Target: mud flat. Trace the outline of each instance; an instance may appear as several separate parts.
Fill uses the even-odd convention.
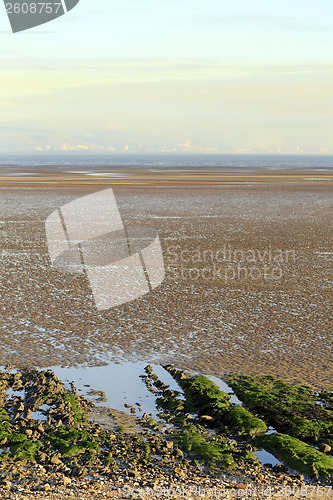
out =
[[[0,178],[0,329],[1,333],[0,364],[21,368],[54,368],[60,380],[71,379],[68,373],[124,361],[177,365],[179,369],[228,379],[250,412],[269,426],[276,425],[281,408],[278,400],[273,421],[268,421],[263,405],[258,410],[254,395],[244,398],[244,376],[276,376],[286,381],[310,385],[312,390],[332,391],[332,328],[330,317],[332,302],[332,240],[333,232],[332,175],[328,173],[261,171],[236,175],[232,172],[151,172],[114,169],[96,175],[31,171],[26,176],[12,170]],[[73,199],[109,187],[113,188],[124,224],[148,226],[159,231],[166,269],[166,278],[159,288],[137,300],[102,313],[97,312],[88,284],[78,276],[63,275],[50,267],[44,229],[45,218],[54,210]],[[185,498],[199,498],[198,486],[221,489],[226,499],[256,483],[252,497],[290,498],[289,485],[299,495],[330,497],[321,484],[303,485],[302,471],[292,477],[282,469],[258,466],[249,471],[255,462],[245,462],[243,474],[213,478],[195,464],[168,452],[162,465],[145,473],[146,486],[128,463],[111,477],[89,469],[100,465],[88,464],[88,476],[71,474],[65,467],[78,472],[77,464],[66,456],[64,468],[57,460],[63,461],[52,447],[33,464],[10,463],[5,472],[13,477],[3,477],[1,494],[3,499],[44,498],[143,498],[137,487],[185,488]],[[79,461],[92,455],[97,446],[103,449],[102,459],[110,459],[98,440],[114,434],[118,458],[131,459],[148,449],[140,439],[157,439],[148,446],[167,448],[168,435],[163,434],[154,416],[146,419],[145,435],[136,442],[142,412],[130,413],[136,402],[128,395],[128,408],[110,410],[100,393],[101,399],[90,415],[95,421],[87,424],[91,439],[79,428],[86,451],[77,455]],[[76,427],[67,419],[80,410],[74,403],[79,400],[88,412],[84,389],[66,399],[71,387],[57,382],[60,413],[66,413],[57,436],[47,428],[47,417],[33,413],[31,420],[13,423],[24,444],[23,434],[34,443],[48,437],[57,439],[63,453],[69,450],[61,440],[79,436],[61,435],[61,427]],[[289,440],[288,428],[279,426],[278,432],[248,439],[264,439],[267,450],[285,457],[293,453],[298,444]],[[217,443],[204,433],[194,437],[190,429],[185,429],[175,446],[187,454],[193,446],[207,459]],[[222,438],[229,460],[249,459],[247,443],[228,445]],[[323,439],[317,441],[309,434],[306,446],[324,445],[330,437],[321,431]],[[38,488],[31,492],[26,483],[18,484],[25,477]],[[110,389],[117,381],[117,373],[109,376]],[[280,475],[276,489],[264,492]],[[24,453],[33,453],[36,447],[24,445]],[[12,405],[18,411],[21,401],[12,399]],[[304,447],[298,447],[299,456],[304,462]],[[91,389],[105,390],[93,381]],[[300,433],[290,439],[303,440]]]
[[[1,177],[0,220],[0,256],[1,334],[0,363],[4,365],[49,367],[57,365],[74,366],[92,366],[122,360],[175,363],[182,368],[219,376],[232,373],[276,375],[284,379],[310,384],[319,389],[332,390],[332,325],[330,319],[332,300],[332,238],[333,234],[332,173],[261,171],[240,173],[210,171],[189,173],[135,171],[113,168],[102,175],[68,174],[55,175],[53,171],[33,172],[29,176],[11,171]],[[124,224],[151,226],[159,231],[167,274],[162,285],[146,296],[103,313],[97,312],[87,283],[78,276],[63,275],[50,267],[45,236],[44,221],[51,212],[70,200],[109,187],[113,188]]]

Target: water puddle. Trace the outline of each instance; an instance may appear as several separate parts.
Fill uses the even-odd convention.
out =
[[[266,464],[270,464],[273,466],[281,463],[275,456],[268,452],[263,449],[260,449],[262,450],[252,452],[256,455],[256,456],[262,465]]]
[[[45,422],[47,421],[47,417],[44,413],[44,412],[46,413],[50,408],[50,406],[45,404],[41,406],[40,406],[38,410],[39,411],[32,412],[32,414],[31,418],[35,420],[40,420],[41,422]]]
[[[269,435],[277,432],[276,429],[271,426],[269,427],[268,428],[268,429],[266,433],[266,435]]]
[[[85,397],[94,401],[97,406],[107,406],[115,410],[130,412],[130,408],[126,409],[125,404],[134,406],[137,402],[137,414],[143,413],[152,414],[155,418],[160,411],[155,404],[156,399],[154,395],[149,392],[139,375],[145,375],[144,369],[147,363],[141,363],[127,362],[120,364],[112,364],[105,366],[96,367],[62,368],[58,366],[50,368],[56,373],[57,377],[65,383],[66,387],[69,387],[69,382],[73,381],[80,395],[84,395]],[[171,376],[162,366],[152,364],[153,370],[160,380],[169,386],[170,390],[179,391],[182,395],[182,390]],[[100,394],[93,395],[93,391],[104,392],[104,401],[101,400]]]
[[[79,394],[95,402],[97,407],[107,407],[130,414],[134,406],[137,417],[146,413],[158,419],[158,415],[161,411],[156,405],[156,397],[148,389],[141,376],[146,374],[144,369],[147,363],[139,362],[125,362],[93,367],[65,367],[55,366],[51,368],[60,380],[65,384],[66,388],[70,390],[72,381]],[[151,364],[154,372],[160,381],[168,385],[170,389],[179,393],[178,398],[184,399],[183,391],[175,380],[161,365]],[[208,378],[217,385],[220,390],[230,395],[230,402],[239,405],[243,404],[233,392],[231,387],[218,377],[209,374]],[[268,463],[274,465],[280,463],[273,455],[263,450],[254,452],[261,464]],[[32,418],[43,422],[47,419],[44,414],[48,409],[48,405],[44,405],[32,414]],[[7,393],[9,397],[18,396],[24,397],[24,391],[14,391],[8,388]],[[270,426],[266,434],[270,434],[277,431]],[[193,418],[197,417],[193,413]]]
[[[223,380],[218,377],[209,375],[206,375],[207,379],[208,378],[217,385],[220,390],[228,394],[230,394],[230,402],[235,404],[238,405],[243,406],[243,404],[234,393],[231,387],[226,384]]]

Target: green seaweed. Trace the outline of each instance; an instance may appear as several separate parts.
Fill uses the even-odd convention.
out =
[[[9,421],[10,419],[10,417],[7,410],[3,408],[1,408],[0,411],[0,420],[1,424],[6,421]]]
[[[54,450],[61,452],[64,456],[72,457],[80,455],[86,452],[93,453],[99,453],[100,451],[99,439],[93,436],[87,431],[69,426],[64,426],[57,429],[56,432],[48,437],[48,441],[52,446]]]
[[[212,469],[223,468],[229,469],[236,468],[237,464],[232,455],[229,444],[225,442],[216,442],[210,440],[211,436],[200,434],[194,426],[190,426],[174,436],[174,438],[178,445],[185,451],[192,454],[197,459],[202,461]]]
[[[291,468],[299,472],[307,475],[313,479],[319,479],[329,484],[333,484],[333,459],[310,446],[302,441],[288,435],[279,433],[273,433],[273,434],[262,436],[256,438],[256,443],[273,454]]]
[[[224,412],[225,420],[230,427],[233,431],[237,431],[239,435],[252,436],[263,434],[267,431],[267,426],[264,421],[256,417],[251,413],[241,406],[233,406],[227,410],[229,411],[225,413]]]
[[[16,439],[16,443],[12,445],[10,451],[9,456],[15,460],[26,460],[35,461],[35,456],[36,454],[42,446],[42,443],[39,441],[24,440]],[[14,443],[14,441],[11,442]]]
[[[316,444],[321,441],[333,445],[333,412],[317,403],[319,396],[314,393],[311,387],[304,385],[291,385],[273,376],[256,376],[234,375],[228,378],[228,382],[241,400],[253,411],[264,416],[269,424],[279,431],[298,438],[312,444]],[[327,393],[326,399],[330,399]]]
[[[169,366],[164,367],[173,375],[184,390],[187,400],[192,407],[198,411],[199,415],[207,414],[213,417],[217,424],[227,429],[232,433],[236,433],[245,437],[249,437],[265,433],[267,429],[265,422],[251,413],[251,412],[244,408],[230,403],[230,396],[224,392],[219,390],[218,386],[208,378],[202,375],[192,377],[180,376],[180,372]]]
[[[74,423],[81,423],[86,422],[88,421],[84,413],[81,408],[76,396],[67,393],[62,395],[63,400],[68,402],[70,405],[71,410],[73,414],[73,417]]]

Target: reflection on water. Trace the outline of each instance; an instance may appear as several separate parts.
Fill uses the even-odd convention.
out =
[[[273,466],[282,462],[278,460],[277,460],[275,456],[268,452],[262,449],[263,450],[253,452],[257,457],[261,463],[262,464],[270,464]]]
[[[235,404],[238,405],[243,405],[241,401],[239,399],[233,392],[232,388],[221,379],[215,376],[209,375],[207,375],[208,378],[217,385],[220,390],[228,394],[230,394],[230,402]]]
[[[79,393],[90,399],[95,400],[97,406],[105,406],[122,411],[128,411],[124,406],[125,404],[134,405],[138,402],[141,406],[137,410],[141,409],[143,413],[152,413],[155,417],[159,411],[156,407],[154,395],[150,393],[140,377],[140,375],[145,374],[144,368],[148,363],[142,363],[126,362],[121,364],[110,364],[106,366],[79,368],[62,368],[58,366],[51,368],[56,374],[66,385],[69,389],[69,382],[73,381]],[[153,370],[160,380],[169,386],[171,390],[182,392],[182,390],[171,376],[162,366],[153,364]],[[105,392],[105,401],[96,402],[96,398],[88,394],[91,389]]]

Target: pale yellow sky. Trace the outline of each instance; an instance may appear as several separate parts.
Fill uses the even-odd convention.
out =
[[[173,149],[189,140],[194,149],[206,148],[213,151],[233,151],[238,149],[269,150],[275,152],[287,147],[290,152],[298,147],[309,152],[333,149],[331,135],[333,124],[333,37],[327,17],[332,8],[330,3],[320,0],[322,11],[296,0],[292,9],[284,0],[278,6],[257,0],[250,6],[243,0],[235,7],[224,1],[192,2],[190,11],[188,0],[171,1],[168,10],[146,0],[135,10],[132,3],[127,1],[118,9],[103,1],[96,12],[82,0],[73,12],[45,26],[17,35],[2,30],[0,97],[0,151],[32,151],[37,149],[54,150],[82,148],[119,151],[129,144],[134,151],[140,143],[142,150]],[[5,28],[5,17],[1,19],[0,28]]]

